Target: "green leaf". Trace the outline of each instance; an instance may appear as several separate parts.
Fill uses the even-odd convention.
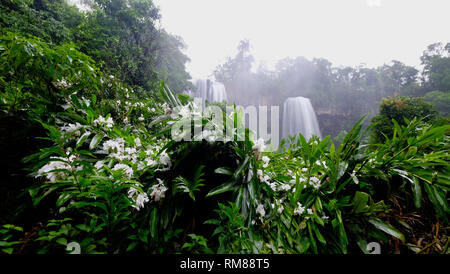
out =
[[[99,133],[95,135],[92,139],[89,146],[89,149],[92,150],[100,143],[104,136],[104,134],[103,133]]]
[[[216,169],[215,170],[214,172],[218,174],[232,175],[232,171],[231,171],[227,168],[220,167]]]
[[[322,234],[320,232],[316,225],[315,226],[312,222],[311,226],[313,230],[314,231],[316,236],[320,243],[322,243],[324,246],[326,243],[326,241]]]
[[[126,250],[126,252],[128,252],[132,250],[137,246],[137,242],[133,242],[129,244]]]
[[[14,249],[15,248],[5,248],[3,249],[2,250],[2,251],[8,254],[12,254]]]
[[[57,243],[65,246],[67,245],[67,239],[63,238],[58,238],[56,241]]]
[[[76,148],[78,148],[83,145],[85,141],[88,137],[90,134],[91,136],[91,132],[87,132],[83,134],[78,140],[76,144]]]
[[[208,194],[204,197],[208,197],[223,193],[228,191],[232,191],[236,189],[234,181],[228,183],[224,183],[220,185],[208,192]]]
[[[359,213],[366,212],[369,207],[368,208],[368,203],[370,198],[369,194],[363,192],[357,191],[354,196],[352,204],[353,206],[353,210],[355,213]]]
[[[414,203],[416,207],[417,208],[421,208],[422,204],[422,191],[421,186],[417,178],[413,177],[411,183],[412,183],[412,187],[411,185],[413,191]]]
[[[314,253],[317,254],[318,254],[317,244],[313,236],[311,228],[311,224],[309,222],[308,224],[308,229],[310,237],[310,242]]]
[[[150,234],[153,239],[156,239],[158,235],[158,229],[157,225],[158,219],[157,208],[153,208],[151,213],[150,222]]]
[[[397,238],[403,242],[405,242],[405,238],[403,234],[398,230],[396,228],[389,224],[384,223],[384,222],[377,218],[371,218],[369,219],[369,223],[370,223],[378,229],[396,238]]]

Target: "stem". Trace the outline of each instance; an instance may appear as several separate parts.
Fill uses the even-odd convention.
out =
[[[436,240],[432,240],[434,241],[424,247],[420,250],[417,252],[415,253],[418,254],[422,253],[422,252],[430,247],[436,243]]]

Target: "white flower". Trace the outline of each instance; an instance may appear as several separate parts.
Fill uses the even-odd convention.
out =
[[[102,160],[98,161],[97,161],[94,167],[98,170],[102,168],[104,164],[104,161],[100,161]]]
[[[140,147],[141,145],[141,141],[139,137],[137,137],[137,139],[136,137],[134,141],[136,146],[136,147]]]
[[[37,173],[36,178],[42,176],[46,173],[45,175],[47,179],[51,181],[55,181],[60,178],[63,174],[63,172],[51,172],[54,170],[58,170],[63,169],[70,170],[71,166],[65,162],[63,162],[68,160],[61,157],[52,157],[50,158],[54,160],[48,163],[40,168]]]
[[[302,168],[301,171],[303,172],[307,172],[307,168]]]
[[[271,187],[273,191],[277,191],[276,186],[277,185],[273,182],[271,183],[267,182],[267,184]]]
[[[138,172],[139,171],[143,170],[146,166],[144,162],[140,161],[139,163],[138,161],[137,167]]]
[[[80,123],[77,122],[76,124],[72,124],[70,123],[66,125],[61,127],[60,130],[64,132],[65,133],[70,133],[78,130],[83,127]]]
[[[282,204],[281,203],[277,203],[278,208],[277,209],[278,214],[284,213],[283,212],[284,208]]]
[[[164,164],[162,165],[169,166],[170,168],[171,164],[171,160],[169,156],[166,151],[165,151],[161,153],[159,159],[159,163]]]
[[[122,170],[127,177],[130,178],[133,176],[133,169],[127,165],[125,164],[116,164],[113,168],[112,170]]]
[[[145,161],[147,164],[147,166],[153,166],[157,165],[157,162],[149,157],[150,158],[146,158]]]
[[[257,170],[257,174],[260,179],[260,181],[263,177],[263,171],[259,169]]]
[[[65,111],[66,110],[71,107],[71,106],[70,102],[65,103],[67,104],[62,105],[62,107]]]
[[[277,213],[280,214],[283,212],[284,208],[283,204],[282,206],[283,200],[284,199],[279,199],[281,200],[276,200],[277,208]]]
[[[263,163],[264,161],[263,167],[266,168],[268,167],[268,162],[269,164],[270,158],[267,156],[263,156],[262,159]]]
[[[135,207],[138,211],[140,207],[141,208],[145,207],[144,206],[144,203],[149,201],[148,195],[146,193],[140,194],[139,194],[136,199],[135,201],[136,203],[137,204],[132,206]]]
[[[278,204],[277,213],[280,214],[283,212],[284,208],[282,204]]]
[[[305,209],[300,202],[297,202],[298,207],[294,209],[294,215],[300,215],[298,216],[302,215],[305,210]]]
[[[262,204],[258,204],[257,209],[256,207],[256,212],[262,217],[266,216],[265,215],[265,213],[264,206]]]
[[[121,138],[117,138],[113,140],[108,140],[103,143],[103,150],[110,151],[118,153],[122,153],[124,149],[124,145],[125,141]]]
[[[154,201],[158,202],[159,201],[165,197],[165,192],[167,191],[167,187],[165,187],[162,180],[158,178],[157,177],[158,182],[159,183],[154,185],[150,188],[152,188],[152,192],[150,195],[150,197],[154,199]]]
[[[307,214],[312,215],[313,213],[312,209],[310,208],[308,209],[307,210]]]
[[[128,197],[134,201],[135,203],[136,204],[132,205],[135,209],[139,210],[144,207],[144,203],[148,202],[149,200],[147,193],[139,193],[137,189],[133,187],[131,187],[128,192]]]
[[[289,191],[291,188],[292,187],[288,184],[282,184],[279,188],[280,190]]]
[[[265,149],[265,143],[264,139],[261,138],[259,139],[255,141],[254,140],[254,144],[252,148],[252,149],[259,152],[263,152]]]
[[[138,118],[139,121],[144,121],[145,119],[141,113],[141,116],[139,117]]]
[[[326,220],[330,218],[324,214],[323,214],[321,218],[324,220]]]
[[[136,163],[138,157],[136,153],[137,153],[136,149],[134,148],[125,148],[126,155],[122,155],[125,156],[122,158],[127,159],[130,161],[134,163]]]
[[[62,79],[60,80],[58,79],[55,81],[51,83],[57,88],[64,89],[71,88],[69,87],[73,86],[64,79]]]
[[[68,161],[71,163],[74,163],[72,162],[76,159],[76,155],[72,155],[68,157]]]
[[[128,124],[128,117],[125,117],[123,120],[124,124]]]
[[[181,108],[178,113],[179,116],[181,116],[181,119],[185,119],[189,118],[189,117],[191,114],[190,110],[188,105],[186,105],[182,107]]]
[[[319,189],[321,186],[320,179],[317,179],[319,178],[313,176],[313,177],[310,178],[309,183],[312,186],[316,189]]]
[[[151,147],[149,148],[145,151],[145,152],[147,156],[152,156],[154,152],[153,151]]]
[[[108,117],[106,120],[101,114],[98,118],[93,121],[94,126],[101,125],[103,125],[109,128],[112,128],[114,124],[114,122],[111,117]]]

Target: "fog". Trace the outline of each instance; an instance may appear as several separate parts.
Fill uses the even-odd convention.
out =
[[[181,36],[187,45],[186,53],[192,60],[186,67],[193,77],[203,77],[210,76],[217,65],[224,63],[227,57],[235,55],[238,42],[244,39],[249,39],[252,46],[251,51],[256,60],[253,69],[257,68],[261,62],[272,68],[278,60],[288,57],[304,56],[310,59],[322,57],[330,61],[336,66],[356,66],[363,63],[370,67],[376,67],[395,59],[411,66],[420,66],[419,58],[426,46],[439,41],[444,42],[450,40],[449,32],[445,29],[450,25],[450,17],[446,14],[450,8],[450,2],[443,0],[422,1],[418,0],[356,0],[340,1],[330,0],[306,1],[230,0],[226,1],[214,0],[155,0],[161,10],[162,24],[169,32]]]

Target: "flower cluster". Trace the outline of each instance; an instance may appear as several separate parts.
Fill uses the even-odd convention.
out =
[[[72,155],[68,158],[58,157],[50,157],[51,161],[45,165],[40,168],[37,173],[36,178],[38,177],[45,176],[50,181],[55,181],[62,178],[62,175],[65,173],[62,171],[54,171],[57,170],[72,170],[72,166],[68,163],[74,162],[73,161],[75,157],[76,156]]]
[[[156,184],[151,187],[152,191],[150,195],[150,196],[155,202],[159,202],[161,200],[165,197],[165,192],[167,191],[167,187],[165,187],[162,180],[158,178],[158,184]]]
[[[264,139],[261,138],[254,141],[254,144],[252,148],[253,150],[254,151],[258,153],[264,152],[266,147],[265,144],[265,143]]]
[[[263,156],[262,158],[263,164],[263,168],[267,168],[269,164],[270,158],[267,156]]]
[[[109,116],[106,120],[101,114],[98,118],[93,121],[94,126],[98,126],[96,125],[102,126],[106,126],[108,128],[112,128],[114,126],[114,122],[112,118],[110,117]]]
[[[298,215],[301,216],[305,210],[305,206],[304,208],[300,202],[297,202],[297,206],[294,210],[294,215]]]
[[[263,218],[265,215],[265,210],[263,205],[262,204],[258,204],[257,208],[256,209],[256,213],[258,214]]]
[[[312,177],[310,177],[309,182],[310,185],[316,189],[319,189],[321,186],[320,179],[314,176]]]
[[[284,208],[283,204],[282,204],[284,200],[285,199],[279,199],[277,200],[276,201],[275,199],[275,204],[273,202],[271,205],[272,209],[274,209],[276,203],[277,211],[277,213],[280,214],[283,212]]]
[[[149,201],[149,199],[147,193],[140,193],[136,188],[132,187],[131,187],[128,192],[128,197],[133,200],[135,204],[132,205],[132,208],[133,207],[139,211],[142,207],[143,208],[145,203]]]
[[[115,165],[112,170],[114,171],[118,170],[122,170],[124,175],[125,175],[129,178],[133,177],[133,169],[129,166],[125,164],[121,164],[119,163]]]
[[[60,126],[60,131],[64,134],[71,133],[75,132],[75,135],[79,136],[81,134],[79,130],[80,129],[84,127],[79,123],[78,122],[74,124],[72,124],[70,123],[61,127]]]

